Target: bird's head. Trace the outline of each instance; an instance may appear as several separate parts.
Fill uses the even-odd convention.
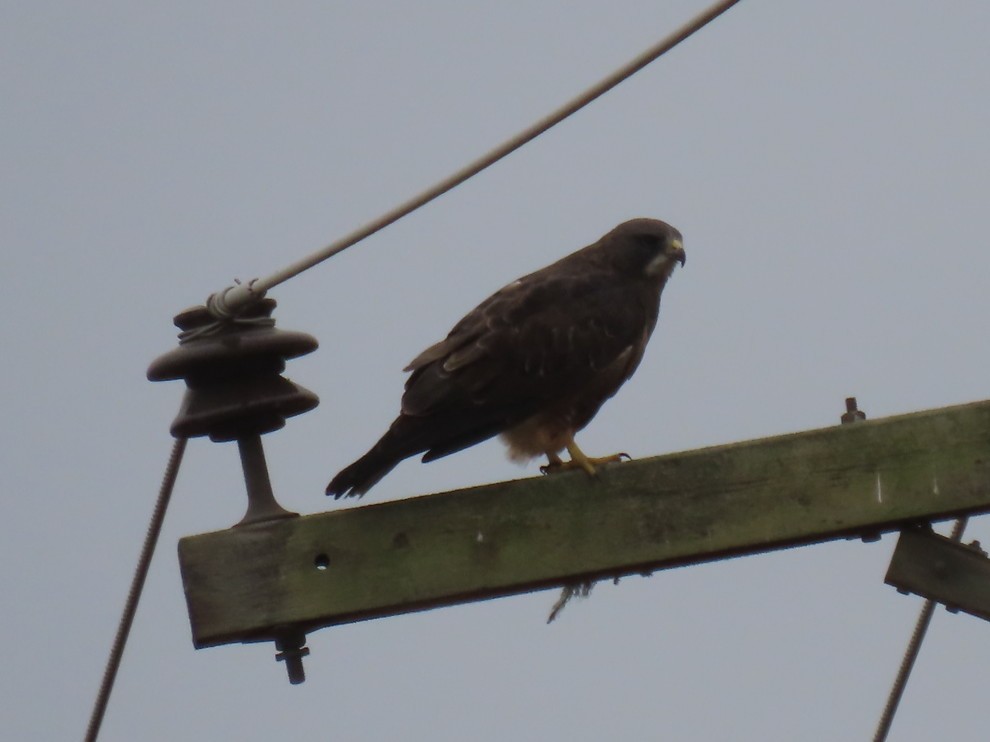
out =
[[[625,271],[654,278],[667,279],[677,263],[684,265],[686,258],[681,234],[677,229],[660,220],[645,218],[638,218],[620,224],[602,238],[601,243],[611,255],[611,260],[615,261]]]

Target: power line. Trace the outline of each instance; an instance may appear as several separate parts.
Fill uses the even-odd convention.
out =
[[[741,0],[724,0],[713,5],[654,45],[559,108],[454,173],[372,221],[314,253],[265,278],[234,286],[212,296],[209,303],[211,309],[217,316],[229,316],[257,296],[348,248],[423,206],[477,174],[547,131],[616,86],[666,53],[737,4]]]
[[[84,742],[95,742],[98,736],[140,598],[164,519],[165,514],[176,480],[186,444],[187,438],[177,438],[173,446],[137,565],[109,656],[99,691],[92,711]]]

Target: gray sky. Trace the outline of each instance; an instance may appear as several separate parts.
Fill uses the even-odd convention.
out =
[[[0,715],[5,739],[79,739],[83,732],[166,458],[182,385],[147,383],[146,366],[176,343],[171,316],[238,278],[266,275],[381,213],[535,120],[702,9],[700,2],[377,3],[65,3],[13,1],[0,9],[0,201],[5,429],[0,459],[6,490],[0,542],[5,660],[0,666]],[[265,439],[273,481],[282,504],[308,514],[338,506],[321,494],[329,477],[371,445],[396,413],[406,362],[494,289],[597,238],[629,216],[657,216],[681,228],[690,260],[667,287],[660,324],[640,371],[579,439],[586,451],[644,456],[830,425],[853,393],[872,418],[988,397],[986,212],[990,129],[990,6],[983,2],[756,2],[751,0],[548,135],[439,201],[274,292],[279,326],[316,334],[321,350],[290,365],[289,376],[320,394],[322,406]],[[193,650],[174,550],[180,536],[227,527],[241,517],[245,502],[235,448],[195,439],[190,446],[103,731],[105,741],[197,739],[668,740],[842,740],[870,738],[920,604],[881,583],[894,541],[843,542],[683,569],[604,586],[546,627],[553,591],[330,629],[310,635],[307,684],[291,688],[270,644]],[[983,738],[990,626],[939,610],[891,739]],[[433,464],[404,463],[366,497],[373,502],[533,474],[507,461],[497,441]],[[976,520],[966,537],[990,540],[985,521]]]

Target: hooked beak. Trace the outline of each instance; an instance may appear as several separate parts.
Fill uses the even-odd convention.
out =
[[[685,264],[686,260],[686,254],[681,240],[673,240],[671,244],[671,254],[672,258],[679,262],[683,268]]]

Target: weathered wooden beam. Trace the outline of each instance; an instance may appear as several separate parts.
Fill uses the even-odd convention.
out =
[[[990,401],[608,465],[595,480],[577,472],[522,480],[237,528],[181,539],[178,552],[196,646],[269,638],[286,625],[313,628],[545,588],[576,579],[598,579],[850,536],[870,536],[916,522],[990,510]]]

